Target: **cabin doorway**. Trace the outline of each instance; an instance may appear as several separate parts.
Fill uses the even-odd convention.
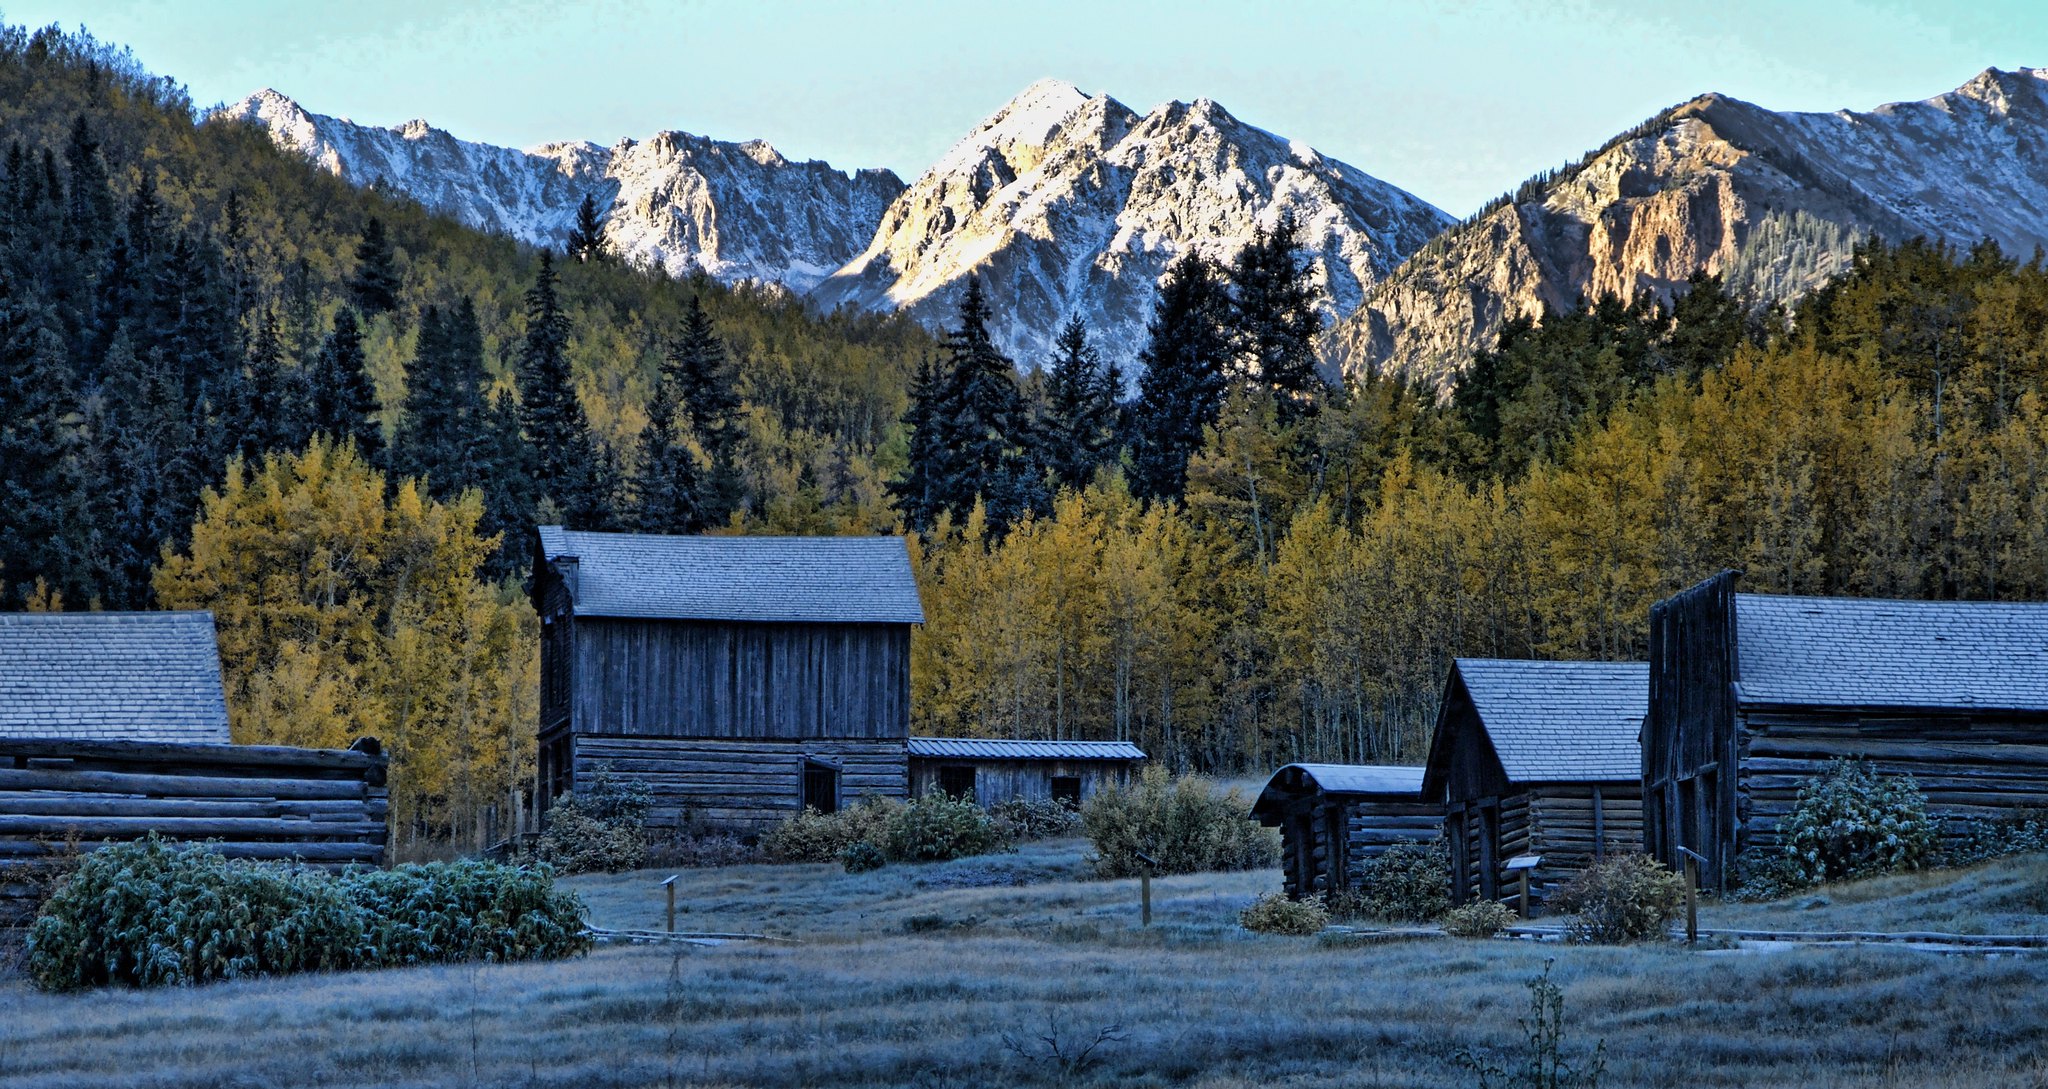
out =
[[[802,806],[826,814],[836,813],[840,807],[840,770],[828,764],[812,760],[805,760],[802,772]]]
[[[937,783],[939,791],[947,796],[971,801],[976,799],[976,769],[971,766],[941,766],[937,773]]]
[[[1081,778],[1077,776],[1051,776],[1049,783],[1049,793],[1052,800],[1071,809],[1079,809],[1082,801],[1082,791]]]

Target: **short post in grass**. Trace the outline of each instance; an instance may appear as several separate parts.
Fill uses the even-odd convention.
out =
[[[676,900],[675,883],[680,875],[673,875],[661,883],[666,893],[666,927],[668,933],[674,934],[676,930]]]
[[[1157,865],[1156,861],[1150,856],[1142,852],[1136,852],[1137,857],[1142,863],[1140,878],[1141,904],[1141,926],[1149,927],[1152,920],[1152,905],[1151,882],[1153,872]]]
[[[1530,875],[1541,862],[1541,856],[1533,854],[1522,854],[1509,859],[1505,867],[1509,871],[1515,873],[1518,879],[1518,914],[1523,921],[1529,919],[1531,910]]]
[[[1686,925],[1686,938],[1688,946],[1696,946],[1698,932],[1697,919],[1697,892],[1699,863],[1703,861],[1703,857],[1682,845],[1676,849],[1684,856],[1683,869],[1685,883]]]

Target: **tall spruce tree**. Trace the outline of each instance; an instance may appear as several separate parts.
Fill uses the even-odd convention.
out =
[[[677,337],[672,341],[664,363],[664,378],[676,385],[675,394],[686,411],[690,428],[709,461],[698,498],[701,517],[706,525],[723,525],[744,501],[740,458],[742,402],[737,389],[737,370],[698,296],[691,297]]]
[[[920,531],[930,529],[942,511],[938,478],[943,469],[939,457],[945,441],[939,408],[944,385],[929,355],[920,356],[908,393],[908,406],[902,420],[907,436],[907,458],[903,475],[887,482],[885,487],[909,527]]]
[[[1143,498],[1178,500],[1185,490],[1188,461],[1202,445],[1204,430],[1217,421],[1229,386],[1225,371],[1233,349],[1229,332],[1230,298],[1213,263],[1191,250],[1170,265],[1148,328],[1148,340],[1139,357],[1144,367],[1130,413],[1130,439],[1133,493]]]
[[[1038,428],[1041,460],[1059,486],[1082,488],[1092,480],[1098,467],[1114,456],[1122,378],[1120,367],[1103,364],[1099,353],[1089,341],[1087,326],[1079,316],[1070,317],[1056,341],[1054,357],[1044,379],[1044,396]]]
[[[382,435],[376,416],[380,406],[367,367],[359,323],[353,311],[345,307],[336,313],[331,331],[318,353],[312,385],[311,430],[331,437],[337,444],[352,439],[365,460],[377,464],[382,451]]]
[[[1316,370],[1315,339],[1321,327],[1315,308],[1318,296],[1308,263],[1300,258],[1300,229],[1291,212],[1283,211],[1272,232],[1257,231],[1252,242],[1239,251],[1228,273],[1231,289],[1230,324],[1239,367],[1245,379],[1272,392],[1283,422],[1313,407],[1324,386]]]
[[[1025,456],[1033,445],[1013,362],[995,347],[987,327],[990,311],[978,276],[971,276],[958,313],[959,325],[947,335],[945,373],[937,405],[935,497],[940,509],[951,512],[956,519],[964,518],[979,497],[989,499],[989,524],[1000,531],[1036,499],[1026,483],[1033,474]]]
[[[592,196],[586,192],[578,208],[576,221],[566,240],[566,256],[580,264],[605,259],[611,253],[604,232],[605,222]]]
[[[77,432],[73,422],[75,404],[65,385],[64,346],[45,308],[16,294],[11,277],[0,276],[0,513],[0,575],[7,583],[0,607],[15,607],[34,591],[38,579],[60,592],[77,592],[78,578],[87,572],[83,493],[76,475]]]
[[[575,528],[602,529],[612,518],[610,489],[589,424],[576,392],[567,351],[571,332],[571,321],[561,307],[551,255],[543,251],[533,287],[526,294],[526,330],[519,356],[522,427],[531,446],[532,482],[539,501],[551,501],[564,519]]]
[[[632,502],[631,519],[633,527],[643,532],[677,534],[698,532],[704,524],[699,496],[699,477],[696,459],[684,438],[682,406],[678,402],[676,382],[663,379],[648,409],[649,421],[640,435],[638,464],[629,488]]]
[[[397,309],[400,284],[393,248],[381,219],[372,216],[367,222],[355,252],[356,266],[347,286],[351,302],[366,315],[375,315]]]
[[[289,362],[276,312],[266,307],[256,318],[230,432],[239,452],[252,462],[267,452],[300,450],[310,436],[306,419],[305,391],[299,388],[295,367]]]

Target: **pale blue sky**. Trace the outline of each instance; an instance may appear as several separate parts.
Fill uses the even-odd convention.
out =
[[[487,6],[386,0],[314,5],[249,0],[1,0],[8,23],[85,25],[99,37],[131,45],[144,64],[185,83],[202,106],[272,85],[314,110],[387,125],[420,116],[465,138],[522,146],[563,138],[611,142],[673,127],[725,139],[765,138],[792,157],[825,159],[840,167],[889,166],[910,180],[980,119],[1034,79],[1053,75],[1143,110],[1171,98],[1213,97],[1242,119],[1298,140],[1461,214],[1532,173],[1566,160],[1665,106],[1713,89],[1778,109],[1860,108],[1947,91],[1986,67],[2048,66],[2048,3],[2038,0],[1953,3],[1892,0],[1701,0],[1675,5],[1602,0],[1215,4],[1053,0],[1014,4],[919,3],[831,4],[764,0],[685,4],[608,0],[577,6],[509,0]]]

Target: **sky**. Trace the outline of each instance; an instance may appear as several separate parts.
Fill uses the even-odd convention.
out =
[[[1986,67],[2048,66],[2048,4],[2040,0],[1698,0],[1678,5],[1641,0],[1181,3],[1051,0],[1022,4],[599,0],[579,5],[508,0],[474,5],[392,0],[323,4],[213,0],[0,0],[8,23],[83,25],[100,39],[128,45],[149,69],[182,82],[202,107],[273,86],[312,111],[392,126],[419,116],[461,138],[522,147],[569,138],[608,144],[673,128],[727,140],[766,139],[790,157],[823,159],[842,169],[882,165],[910,180],[1014,94],[1041,77],[1061,78],[1144,111],[1164,101],[1211,97],[1240,119],[1297,140],[1461,215],[1534,172],[1563,163],[1664,107],[1713,90],[1777,109],[1859,109],[1948,91]]]

